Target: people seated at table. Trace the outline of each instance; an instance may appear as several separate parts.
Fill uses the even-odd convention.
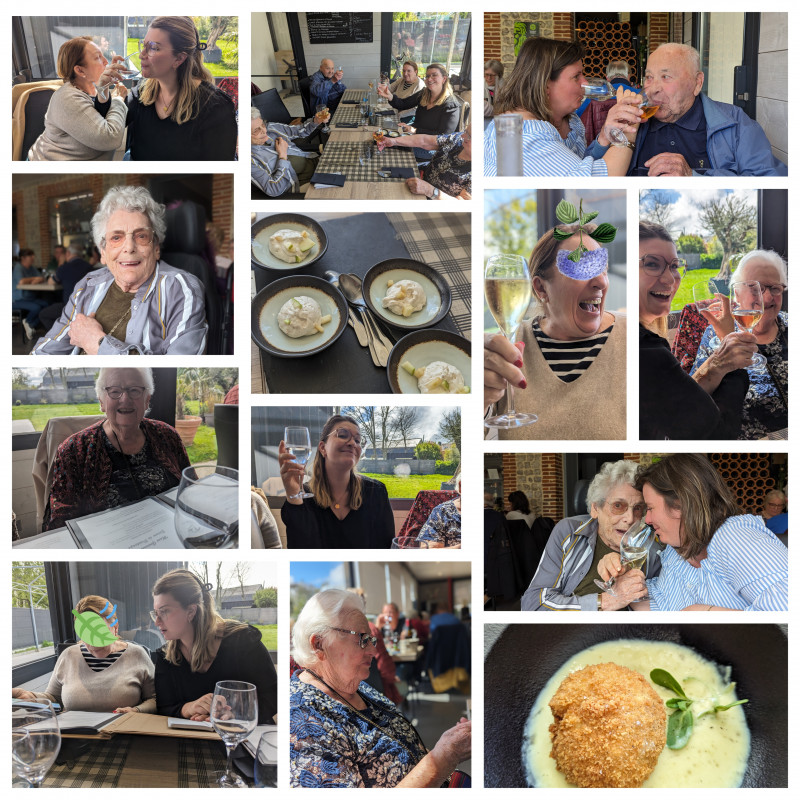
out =
[[[302,498],[305,469],[288,450],[282,440],[279,447],[280,474],[286,491],[286,498],[280,515],[286,527],[289,548],[368,548],[373,549],[390,548],[395,534],[394,518],[385,485],[379,481],[359,475],[357,466],[363,452],[364,438],[354,418],[334,414],[326,422],[321,431],[308,485],[313,496]]]
[[[577,266],[566,255],[579,247],[579,235],[575,226],[559,226],[559,234],[572,233],[567,239],[556,238],[552,228],[535,244],[529,260],[533,291],[530,315],[520,326],[517,336],[522,341],[512,344],[500,333],[486,335],[484,343],[484,410],[486,414],[492,405],[505,403],[507,380],[521,391],[515,391],[516,410],[538,414],[538,422],[519,428],[500,431],[500,439],[623,439],[626,434],[626,319],[624,314],[606,311],[604,306],[609,284],[607,250],[586,234],[595,227],[589,222],[581,236],[586,249]]]
[[[429,548],[445,548],[460,549],[461,545],[461,477],[459,468],[453,478],[457,488],[458,496],[434,507],[417,537],[418,541],[426,543]]]
[[[12,310],[19,310],[25,312],[22,322],[26,334],[30,339],[34,338],[36,329],[40,323],[40,313],[48,304],[47,300],[36,295],[35,291],[18,288],[20,284],[24,285],[28,284],[33,285],[43,283],[46,279],[34,265],[35,253],[31,248],[20,248],[18,260],[14,260],[12,271]]]
[[[484,119],[490,119],[494,114],[494,104],[496,96],[503,84],[504,66],[499,60],[491,59],[484,64]]]
[[[259,109],[251,105],[251,182],[270,197],[277,197],[288,192],[299,190],[301,186],[307,185],[316,170],[319,151],[301,149],[292,139],[300,138],[307,140],[324,121],[324,114],[317,114],[299,126],[280,123],[271,123],[262,119]]]
[[[12,698],[35,701],[48,701],[60,705],[66,711],[86,711],[124,713],[129,712],[156,713],[156,706],[153,662],[147,649],[132,642],[119,639],[119,622],[116,615],[116,606],[107,599],[96,595],[88,595],[81,598],[74,609],[79,614],[93,612],[101,617],[116,638],[110,644],[98,646],[79,640],[76,645],[66,647],[57,659],[45,692],[34,692],[18,688],[12,689]]]
[[[77,283],[57,322],[33,348],[32,354],[63,355],[83,353],[91,355],[140,354],[198,355],[205,353],[207,330],[203,285],[193,275],[160,261],[160,247],[166,236],[165,206],[155,201],[148,190],[142,186],[120,185],[108,189],[91,220],[92,236],[101,252],[104,268],[93,271]]]
[[[177,430],[164,422],[148,419],[145,415],[154,392],[153,372],[150,367],[124,368],[101,367],[94,386],[101,410],[106,418],[70,436],[58,448],[53,464],[52,485],[44,516],[44,530],[52,530],[63,526],[67,520],[135,502],[171,489],[179,484],[182,470],[191,464]]]
[[[760,125],[737,106],[713,100],[702,92],[704,77],[699,52],[689,45],[666,42],[649,54],[642,85],[649,99],[660,106],[653,117],[640,125],[628,171],[628,175],[669,176],[729,176],[733,175],[762,176],[787,175],[787,166],[772,154],[770,142]]]
[[[444,732],[429,753],[418,733],[389,700],[366,683],[377,642],[365,617],[363,601],[357,596],[344,590],[328,589],[311,597],[298,616],[292,632],[292,655],[301,669],[291,677],[290,730],[291,745],[290,784],[295,787],[384,788],[440,787],[460,762],[471,756],[471,723],[463,719]]]
[[[402,75],[389,85],[389,89],[394,96],[404,99],[425,89],[425,83],[419,75],[419,68],[417,62],[408,60],[404,63],[402,69]],[[407,123],[412,123],[415,115],[415,108],[403,110],[399,115],[399,121]]]
[[[58,75],[65,83],[52,94],[45,116],[44,130],[31,147],[28,154],[29,161],[90,160],[112,160],[116,151],[122,144],[125,133],[127,110],[125,102],[127,90],[119,81],[124,75],[119,71],[118,64],[110,64],[100,48],[89,36],[79,36],[63,43],[59,49],[56,66]],[[98,86],[105,86],[117,82],[116,94],[105,99],[101,111],[97,101]]]
[[[523,176],[616,176],[626,174],[631,157],[631,149],[623,145],[610,146],[614,139],[609,135],[612,130],[622,131],[628,140],[633,140],[641,115],[639,94],[621,89],[617,91],[617,102],[611,109],[596,142],[587,148],[582,121],[574,112],[584,99],[582,86],[584,46],[580,43],[560,41],[543,38],[530,38],[523,44],[512,72],[496,95],[494,103],[494,120],[486,129],[484,143],[485,175],[497,176],[497,154],[496,127],[498,115],[513,113],[522,115],[522,148]]]
[[[752,331],[758,344],[758,350],[768,361],[764,368],[747,367],[749,385],[742,408],[742,422],[737,438],[747,440],[763,439],[771,432],[788,428],[788,313],[782,311],[783,297],[788,285],[788,272],[786,262],[774,251],[755,250],[748,253],[741,259],[730,279],[730,285],[740,281],[756,281],[760,284],[763,296],[764,314]],[[729,303],[722,305],[725,313],[719,318],[712,317],[714,324],[709,326],[703,335],[692,369],[692,374],[700,370],[712,354],[720,349],[726,335],[735,330],[734,321],[729,312]]]
[[[659,574],[646,580],[649,599],[632,604],[634,610],[687,611],[788,611],[788,550],[763,523],[759,516],[742,514],[728,486],[704,454],[681,453],[667,456],[637,472],[635,485],[642,492],[647,510],[645,519],[665,547],[660,556],[662,566]],[[606,555],[598,568],[603,580],[621,573],[619,553]],[[631,570],[627,575],[643,576],[639,570]]]
[[[610,552],[618,553],[622,537],[635,522],[643,518],[646,510],[641,491],[635,487],[637,463],[627,460],[604,463],[589,485],[586,502],[589,515],[564,518],[556,524],[547,542],[544,553],[530,585],[522,596],[521,611],[575,610],[588,611],[614,611],[622,609],[645,594],[644,577],[641,571],[632,571],[621,576],[615,584],[615,595],[601,592],[594,581],[598,576],[597,567],[603,557]],[[655,543],[650,549],[646,564],[646,575],[656,576],[661,568]]]
[[[321,61],[319,69],[311,77],[311,82],[309,87],[312,110],[316,111],[319,106],[326,106],[331,115],[335,112],[347,87],[343,81],[343,73],[341,69],[337,70],[332,59],[325,58]]]
[[[257,628],[244,622],[222,618],[216,609],[210,586],[188,569],[179,568],[162,575],[153,586],[153,609],[151,617],[166,641],[165,645],[155,653],[155,682],[158,714],[195,720],[208,720],[217,681],[243,681],[255,685],[258,705],[258,724],[273,724],[277,710],[277,676],[273,662]]]
[[[766,493],[761,514],[762,519],[767,528],[773,532],[782,542],[788,546],[788,515],[786,511],[787,498],[785,493],[778,489],[772,489]]]
[[[376,619],[376,625],[381,631],[384,637],[396,635],[398,638],[402,638],[405,624],[405,616],[401,613],[397,604],[393,602],[388,602],[383,605],[381,612]]]
[[[684,264],[678,257],[674,242],[664,226],[646,221],[639,221],[639,435],[641,439],[736,439],[740,431],[743,405],[749,382],[745,368],[756,349],[756,336],[745,332],[728,333],[724,338],[722,344],[690,378],[671,352],[667,337],[667,318],[673,298],[680,285]]]
[[[388,147],[408,147],[434,154],[429,162],[423,169],[421,178],[408,178],[406,183],[412,193],[424,195],[430,199],[439,199],[440,192],[458,199],[471,199],[471,157],[472,131],[470,123],[465,131],[442,135],[415,134],[398,138],[384,137],[377,145],[379,152]]]
[[[84,252],[83,248],[78,243],[71,243],[66,249],[66,260],[57,267],[55,274],[48,277],[47,282],[53,286],[62,286],[62,296],[59,302],[49,304],[43,308],[39,315],[41,324],[46,331],[51,329],[62,313],[78,282],[93,270],[93,266],[82,257]]]

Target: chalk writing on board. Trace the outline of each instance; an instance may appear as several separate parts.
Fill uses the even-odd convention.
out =
[[[355,13],[309,13],[305,15],[310,44],[356,43],[373,43],[373,12]]]

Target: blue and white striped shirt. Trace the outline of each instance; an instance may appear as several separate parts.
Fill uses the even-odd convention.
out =
[[[566,139],[563,139],[557,129],[549,122],[541,120],[523,120],[523,176],[608,176],[606,162],[601,158],[584,157],[587,150],[584,127],[579,117],[573,113],[570,117],[570,131]],[[485,175],[489,177],[497,176],[497,161],[495,124],[493,120],[487,128],[484,135]],[[604,148],[598,151],[604,153]]]
[[[696,603],[713,605],[741,610],[788,611],[788,549],[764,525],[760,517],[749,515],[738,515],[727,519],[713,535],[707,549],[707,557],[700,562],[700,568],[694,567],[668,545],[661,553],[662,568],[659,577],[647,580],[651,610],[676,611]]]

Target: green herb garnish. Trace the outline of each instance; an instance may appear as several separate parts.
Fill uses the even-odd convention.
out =
[[[562,223],[568,225],[578,223],[579,247],[569,253],[568,258],[576,264],[584,253],[589,251],[583,244],[583,236],[584,232],[591,238],[602,244],[607,244],[613,241],[617,231],[616,227],[608,223],[600,223],[593,232],[585,231],[584,226],[593,220],[600,212],[583,212],[581,198],[578,209],[571,203],[565,200],[561,200],[556,207],[555,213],[558,220]],[[575,234],[554,228],[554,238],[558,241],[564,241]]]

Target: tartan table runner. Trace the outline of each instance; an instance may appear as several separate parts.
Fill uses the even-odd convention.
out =
[[[381,168],[400,167],[413,168],[414,177],[420,177],[413,151],[408,148],[394,147],[386,149],[379,155],[370,135],[369,143],[371,158],[363,164],[358,162],[368,142],[341,141],[337,142],[329,141],[326,145],[317,165],[317,172],[326,173],[341,172],[349,181],[368,182],[395,182],[407,180],[403,178],[385,178],[378,176],[377,170]]]

